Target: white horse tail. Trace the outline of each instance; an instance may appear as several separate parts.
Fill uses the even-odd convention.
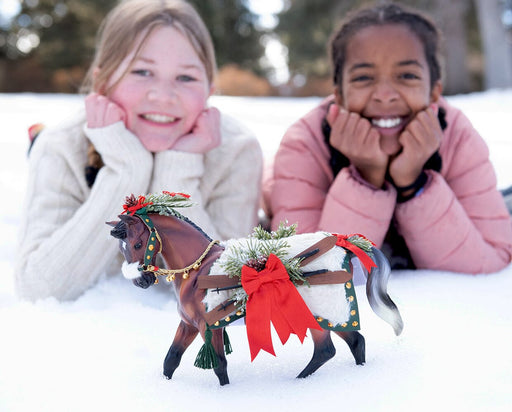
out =
[[[371,271],[367,276],[366,289],[367,298],[372,309],[379,317],[391,325],[396,335],[399,335],[403,329],[403,321],[397,307],[393,301],[389,296],[387,292],[387,286],[391,271],[388,260],[382,252],[375,247],[372,247],[373,259],[377,267],[373,267]],[[362,265],[364,274],[368,274]]]

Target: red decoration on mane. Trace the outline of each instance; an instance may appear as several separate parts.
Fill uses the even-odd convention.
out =
[[[188,199],[189,197],[190,199],[190,195],[188,194],[183,193],[179,192],[172,192],[164,191],[161,193],[168,195],[172,197],[174,197],[178,195]]]
[[[132,203],[134,199],[130,198],[127,198],[126,202],[123,206],[124,211],[123,209],[122,215],[123,214],[127,213],[132,216],[139,210],[149,205],[154,204],[151,202],[146,202],[145,204],[145,196],[142,196],[142,195],[137,198],[136,203]]]

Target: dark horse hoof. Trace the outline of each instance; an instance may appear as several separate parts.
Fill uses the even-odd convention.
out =
[[[226,378],[224,379],[219,378],[219,382],[221,386],[222,386],[226,385],[230,383],[229,380],[229,379],[226,375]]]

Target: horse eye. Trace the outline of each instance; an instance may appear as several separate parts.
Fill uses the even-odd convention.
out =
[[[134,245],[134,248],[137,250],[141,248],[142,246],[142,241],[139,241],[138,243]]]

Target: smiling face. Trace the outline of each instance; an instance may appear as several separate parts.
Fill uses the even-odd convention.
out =
[[[180,31],[171,26],[161,26],[154,29],[149,35],[134,60],[136,46],[124,60],[110,79],[108,87],[115,85],[108,97],[126,112],[126,127],[139,138],[146,149],[152,152],[168,150],[178,139],[191,131],[199,115],[205,108],[206,102],[212,91],[205,68],[190,42]]]
[[[336,88],[336,102],[350,112],[354,112],[369,120],[380,135],[380,146],[385,153],[391,156],[397,154],[401,148],[397,138],[417,113],[425,109],[432,102],[437,100],[441,92],[441,83],[437,81],[432,89],[430,85],[430,75],[423,45],[415,34],[402,24],[371,26],[361,29],[347,42],[346,59],[343,69],[341,90]]]

